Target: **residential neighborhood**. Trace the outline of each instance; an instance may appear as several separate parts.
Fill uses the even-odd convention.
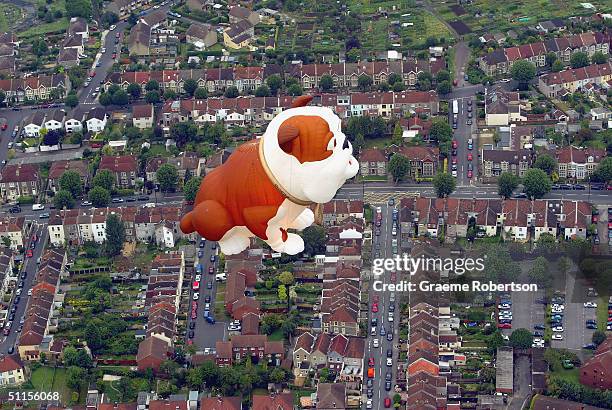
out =
[[[163,0],[19,0],[0,3],[0,410],[217,410],[377,409],[588,410],[612,408],[612,269],[612,8],[607,1],[567,2],[414,1],[410,2]],[[330,176],[334,167],[349,167],[337,184]],[[328,196],[311,193],[329,183],[336,191]],[[270,139],[279,158],[267,156]]]

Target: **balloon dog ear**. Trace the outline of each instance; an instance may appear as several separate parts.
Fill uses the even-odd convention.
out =
[[[305,96],[300,96],[295,99],[292,103],[291,108],[303,107],[309,104],[313,99],[313,97],[309,95],[303,95]]]

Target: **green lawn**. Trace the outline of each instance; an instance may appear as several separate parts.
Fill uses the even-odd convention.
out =
[[[412,45],[417,46],[422,46],[427,38],[432,37],[439,39],[442,37],[449,39],[451,34],[446,25],[435,16],[426,10],[417,10],[411,15],[401,19],[401,23],[412,23],[412,26],[405,27],[401,27],[400,32],[401,37],[404,39],[404,46]]]
[[[27,38],[41,36],[50,33],[63,32],[67,29],[68,25],[68,18],[63,18],[55,21],[51,23],[40,24],[32,27],[24,31],[17,34],[18,38]]]
[[[273,341],[280,341],[284,339],[282,330],[280,329],[276,329],[270,336],[269,334],[268,340]]]
[[[380,19],[378,20],[364,20],[361,25],[362,33],[361,43],[364,48],[374,51],[386,50],[388,47],[387,41],[388,37],[388,19]]]
[[[568,381],[574,381],[575,383],[579,383],[579,368],[568,369],[561,369],[557,371],[551,372],[551,376],[555,376]]]
[[[32,388],[24,388],[24,390],[41,391],[54,392],[56,391],[60,393],[61,401],[66,404],[70,399],[72,391],[66,384],[66,369],[62,368],[40,367],[32,372],[31,381]]]
[[[12,4],[0,4],[0,32],[8,31],[11,27],[14,24],[21,20],[21,16],[22,16],[20,8],[19,8]]]
[[[600,297],[598,303],[597,312],[597,320],[598,330],[602,331],[606,331],[606,328],[608,316],[608,302],[606,297]]]

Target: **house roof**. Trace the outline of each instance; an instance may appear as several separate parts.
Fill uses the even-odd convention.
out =
[[[387,159],[382,150],[374,148],[365,148],[360,154],[358,159],[362,162],[387,162]]]
[[[329,409],[336,408],[341,409],[345,407],[346,395],[346,385],[343,383],[318,383],[316,396],[317,394],[316,408],[321,409]]]
[[[200,409],[207,410],[241,410],[242,406],[242,397],[236,397],[220,396],[218,397],[203,397],[200,401]]]
[[[0,356],[0,373],[4,373],[10,371],[14,371],[19,369],[23,369],[23,364],[20,359],[18,355],[9,355],[5,356]]]
[[[279,393],[281,394],[259,395],[253,395],[253,399],[252,410],[293,410],[293,393]]]
[[[145,105],[139,104],[141,105],[134,105],[132,108],[132,117],[135,118],[148,118],[153,117],[154,113],[154,108],[152,104]]]
[[[168,343],[160,338],[153,336],[149,336],[142,341],[139,345],[136,359],[139,362],[144,359],[151,357],[153,357],[161,361],[165,360],[170,349]]]
[[[138,164],[137,160],[134,156],[128,155],[124,155],[122,156],[103,156],[99,164],[98,170],[108,170],[114,173],[119,172],[136,172],[138,169]]]
[[[5,165],[2,169],[0,176],[0,183],[21,182],[27,182],[38,181],[39,176],[37,167],[31,164],[19,164],[15,165]]]
[[[209,33],[214,32],[214,29],[209,25],[193,23],[188,29],[185,34],[186,36],[193,37],[203,40],[206,38]]]

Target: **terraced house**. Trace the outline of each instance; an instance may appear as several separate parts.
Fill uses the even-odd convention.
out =
[[[23,102],[27,101],[46,100],[53,98],[61,99],[65,97],[70,89],[70,83],[68,77],[63,74],[54,74],[50,76],[42,76],[23,78],[19,78],[0,80],[0,89],[5,92],[7,101]]]
[[[538,83],[538,87],[541,92],[548,97],[553,98],[563,95],[566,91],[571,93],[584,88],[589,84],[605,85],[612,80],[612,62],[608,62],[603,64],[597,64],[591,65],[577,69],[569,69],[554,73],[548,73],[539,77]]]
[[[563,63],[568,64],[573,53],[580,52],[585,52],[590,56],[599,51],[606,55],[609,54],[610,42],[610,35],[599,32],[588,32],[564,37],[559,37],[543,41],[518,46],[495,50],[487,54],[479,59],[479,67],[488,75],[492,76],[509,73],[511,67],[516,61],[525,60],[532,62],[537,67],[544,67],[546,64],[546,55],[553,52]]]

